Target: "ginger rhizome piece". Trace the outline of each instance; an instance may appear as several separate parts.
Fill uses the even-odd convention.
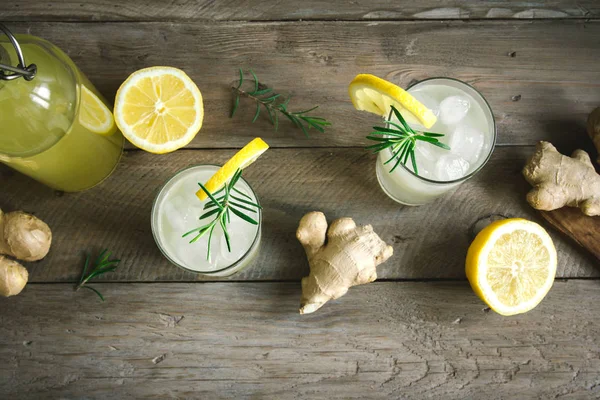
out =
[[[566,206],[577,207],[581,209],[584,214],[591,216],[600,215],[600,176],[595,169],[588,154],[582,150],[577,150],[569,157],[561,154],[551,143],[542,141],[537,144],[535,153],[531,157],[522,171],[525,178],[534,188],[527,195],[527,200],[534,209],[549,211]]]
[[[0,254],[4,254],[25,261],[36,261],[45,257],[49,251],[52,239],[51,231],[46,223],[34,216],[20,211],[11,212],[4,214],[0,209]]]
[[[590,114],[587,121],[587,128],[588,134],[592,140],[598,152],[598,156],[597,161],[600,165],[600,106],[594,110]]]
[[[28,278],[28,272],[22,265],[15,261],[0,255],[0,295],[6,297],[19,294],[26,285]]]
[[[335,221],[328,227],[325,215],[320,212],[310,212],[301,219],[297,232],[297,238],[304,247],[310,267],[310,274],[302,279],[302,294],[300,310],[300,314],[312,313],[324,305],[327,301],[341,297],[347,292],[350,287],[371,282],[377,279],[376,267],[393,255],[393,248],[385,243],[373,230],[371,225],[357,226],[351,218],[342,218]]]

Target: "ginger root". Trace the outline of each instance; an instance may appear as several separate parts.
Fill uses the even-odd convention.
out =
[[[5,254],[24,261],[36,261],[44,258],[47,254],[50,248],[52,237],[51,231],[46,223],[34,216],[20,211],[12,212],[5,214],[0,209],[0,254]]]
[[[0,256],[0,295],[7,297],[19,294],[26,285],[28,278],[28,271],[20,264],[3,256]]]
[[[600,106],[594,110],[592,112],[589,116],[587,122],[587,128],[588,134],[592,140],[598,152],[598,156],[597,161],[600,165]]]
[[[300,314],[312,313],[324,305],[327,301],[341,297],[347,292],[350,287],[371,282],[377,278],[376,267],[393,255],[393,248],[389,246],[373,231],[372,226],[357,226],[351,218],[342,218],[333,222],[327,231],[327,223],[325,215],[320,212],[310,212],[301,219],[297,232],[297,238],[304,247],[310,267],[310,274],[302,279],[302,293]]]
[[[527,200],[534,209],[549,211],[560,208],[564,206],[579,207],[584,214],[591,216],[600,215],[600,176],[596,172],[588,154],[582,150],[577,150],[569,157],[562,155],[551,143],[542,141],[537,144],[535,152],[527,163],[522,172],[526,180],[534,187],[527,195]]]

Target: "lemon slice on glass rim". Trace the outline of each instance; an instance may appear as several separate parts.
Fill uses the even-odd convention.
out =
[[[390,82],[370,74],[358,74],[349,85],[349,94],[354,107],[358,110],[370,112],[385,118],[389,116],[392,104],[397,108],[408,123],[413,124],[420,124],[429,129],[434,125],[437,119],[434,113],[405,90]]]
[[[207,190],[212,194],[221,189],[234,175],[238,169],[243,169],[249,166],[269,148],[268,144],[260,138],[255,138],[240,150],[219,169],[204,185]],[[196,196],[202,201],[206,200],[209,196],[201,189],[196,192]]]
[[[543,227],[533,222],[518,218],[513,218],[491,223],[479,233],[469,248],[466,263],[466,275],[475,293],[493,310],[502,315],[513,315],[526,312],[537,306],[547,294],[554,281],[557,265],[557,254],[551,238]]]

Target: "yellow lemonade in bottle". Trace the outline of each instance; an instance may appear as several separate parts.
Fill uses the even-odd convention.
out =
[[[10,80],[0,80],[0,161],[17,170],[55,189],[67,191],[79,191],[93,187],[111,174],[121,157],[124,139],[115,126],[109,105],[67,55],[47,41],[28,35],[16,35],[17,40],[27,63],[35,64],[35,75],[29,80],[22,77]],[[20,65],[18,54],[8,37],[0,36],[0,65]]]

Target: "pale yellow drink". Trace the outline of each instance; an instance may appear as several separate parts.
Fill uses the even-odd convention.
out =
[[[37,64],[37,74],[31,82],[21,78],[11,81],[0,81],[0,161],[21,172],[55,189],[67,191],[78,191],[90,188],[101,182],[114,170],[121,156],[124,139],[114,126],[101,134],[94,132],[82,124],[81,115],[86,97],[82,95],[85,87],[102,102],[108,109],[112,108],[65,53],[48,42],[29,35],[16,35],[27,62]],[[7,37],[0,36],[0,59],[3,64],[17,65],[16,54]]]

